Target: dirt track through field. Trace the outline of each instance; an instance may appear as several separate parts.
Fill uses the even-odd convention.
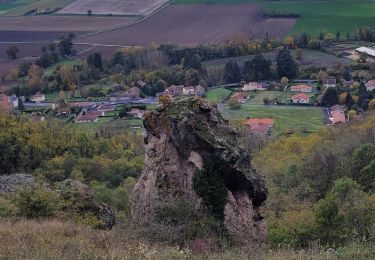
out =
[[[262,18],[259,8],[253,4],[242,4],[240,5],[170,5],[148,18],[140,22],[121,28],[77,39],[77,42],[90,43],[132,45],[149,45],[153,43],[174,43],[184,45],[209,44],[221,43],[225,42],[237,33],[242,33],[250,37],[262,38],[268,33],[269,37],[281,37],[287,33],[294,25],[295,19],[271,19],[267,20]]]

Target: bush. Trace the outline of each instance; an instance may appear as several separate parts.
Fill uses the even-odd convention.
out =
[[[222,178],[213,163],[207,162],[202,170],[198,170],[193,177],[193,188],[197,195],[201,197],[204,203],[208,210],[209,214],[222,221],[224,220],[224,207],[227,201],[227,189]]]
[[[19,216],[24,216],[28,218],[35,218],[52,217],[56,212],[59,206],[60,202],[58,196],[54,193],[46,188],[39,185],[34,186],[30,186],[19,189],[16,194],[14,198],[14,202],[17,208]]]

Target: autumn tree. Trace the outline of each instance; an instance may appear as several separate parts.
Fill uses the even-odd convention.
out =
[[[76,77],[72,68],[72,67],[66,65],[62,65],[64,66],[61,66],[58,72],[58,80],[62,85],[64,89],[67,89],[73,91],[73,96],[77,86],[77,84]]]
[[[43,74],[43,70],[37,65],[33,64],[33,66],[32,64],[28,70],[29,84],[31,86],[37,86],[41,84]]]

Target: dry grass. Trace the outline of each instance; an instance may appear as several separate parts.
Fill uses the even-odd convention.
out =
[[[308,251],[294,251],[290,250],[266,251],[262,251],[246,248],[229,249],[219,253],[208,253],[204,256],[200,255],[193,255],[190,250],[161,244],[153,244],[153,245],[141,238],[130,234],[129,230],[125,229],[116,228],[110,231],[98,231],[86,226],[78,225],[72,223],[53,220],[35,221],[37,220],[20,220],[15,222],[2,220],[0,223],[0,259],[110,259],[334,259],[323,251],[316,250]]]

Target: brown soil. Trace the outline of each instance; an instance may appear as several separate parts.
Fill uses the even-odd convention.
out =
[[[0,17],[0,31],[45,31],[52,32],[50,31],[67,32],[90,32],[102,30],[122,25],[124,25],[139,19],[139,17],[107,17],[85,16],[22,16],[20,17]]]
[[[269,37],[283,37],[294,25],[295,19],[263,19],[259,9],[255,4],[242,4],[240,5],[170,5],[147,19],[135,24],[122,28],[93,35],[77,39],[77,42],[108,44],[135,45],[149,45],[152,43],[174,43],[184,45],[209,44],[222,43],[228,40],[236,33],[242,33],[249,37],[264,37],[268,31]]]

